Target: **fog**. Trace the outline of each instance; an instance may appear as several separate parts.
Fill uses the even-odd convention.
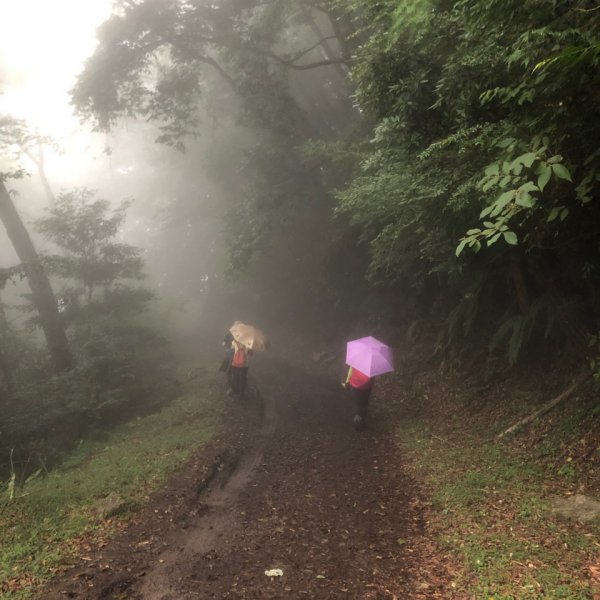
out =
[[[405,6],[301,0],[117,0],[3,2],[0,14],[0,162],[3,229],[0,233],[0,276],[3,331],[12,347],[5,377],[14,372],[42,383],[48,374],[96,364],[97,343],[106,357],[120,354],[137,359],[139,351],[166,346],[194,357],[194,347],[214,348],[233,321],[240,319],[262,327],[271,337],[300,338],[313,347],[343,337],[382,333],[397,339],[431,328],[437,335],[436,352],[444,353],[472,337],[513,366],[527,346],[550,338],[553,344],[587,348],[586,333],[596,329],[598,271],[595,266],[594,152],[587,146],[572,145],[571,122],[539,99],[554,93],[579,132],[597,127],[583,95],[572,94],[566,77],[555,81],[560,90],[527,90],[556,79],[552,73],[532,81],[531,64],[540,71],[563,62],[548,58],[555,49],[536,46],[524,62],[518,111],[512,105],[516,93],[503,89],[512,65],[483,44],[479,50],[497,69],[463,77],[470,37],[439,30],[438,12],[463,10],[419,1]],[[477,31],[480,17],[493,32],[497,23],[485,13],[452,15]],[[506,55],[525,56],[515,38]],[[155,373],[154,365],[138,363],[139,373]],[[167,350],[155,364],[169,364]]]
[[[150,312],[153,317],[177,314],[177,327],[189,331],[182,321],[198,318],[204,280],[207,276],[202,267],[207,257],[196,254],[216,251],[214,238],[203,247],[189,248],[190,238],[202,235],[199,231],[192,231],[193,226],[208,227],[213,236],[222,234],[222,211],[216,215],[215,181],[209,182],[207,152],[214,139],[194,142],[186,153],[156,144],[157,126],[134,120],[125,120],[109,132],[97,133],[74,117],[68,93],[82,64],[95,44],[95,29],[106,15],[109,2],[97,1],[81,12],[81,2],[57,2],[51,10],[47,2],[4,3],[0,20],[3,29],[0,65],[0,113],[23,119],[29,128],[46,139],[23,154],[14,148],[15,159],[4,157],[3,163],[18,162],[25,172],[22,178],[11,180],[10,186],[17,207],[40,254],[53,252],[52,244],[36,231],[34,224],[52,204],[52,196],[77,188],[89,188],[115,206],[125,199],[131,202],[126,221],[119,234],[120,240],[143,249],[146,263],[147,284],[159,294]],[[20,323],[19,298],[29,290],[25,281],[12,281],[3,292],[3,299],[12,322]],[[18,263],[18,258],[7,236],[0,237],[0,268],[7,268]],[[176,204],[194,205],[197,211],[180,224],[170,212]],[[39,36],[49,16],[55,27],[52,36]],[[194,257],[186,272],[181,262],[186,252],[194,252]],[[72,35],[82,24],[88,27],[78,35]],[[197,163],[189,182],[191,161]],[[42,177],[48,181],[49,189],[45,189]],[[175,263],[178,276],[172,273]]]
[[[126,110],[99,133],[96,121],[75,114],[71,93],[87,61],[97,50],[96,32],[109,15],[110,3],[105,0],[83,3],[65,0],[51,4],[33,1],[3,4],[1,11],[0,114],[21,120],[29,133],[42,139],[25,147],[8,143],[3,157],[4,171],[20,167],[24,176],[6,180],[15,204],[40,255],[52,254],[58,248],[38,232],[35,221],[47,214],[57,196],[78,189],[89,189],[116,208],[124,199],[130,204],[118,237],[121,242],[142,248],[147,287],[156,295],[146,315],[164,335],[176,342],[177,335],[188,336],[217,322],[222,329],[235,318],[260,319],[297,319],[297,311],[307,306],[303,295],[313,287],[300,281],[313,266],[306,264],[307,249],[320,243],[319,234],[294,205],[285,207],[290,190],[277,189],[279,207],[267,203],[263,222],[257,225],[247,214],[261,204],[261,186],[294,185],[268,182],[268,152],[253,163],[256,145],[266,145],[271,134],[259,120],[273,116],[251,108],[218,71],[203,68],[200,75],[202,89],[182,120],[194,120],[194,132],[166,134],[177,120],[169,104],[159,116],[127,114]],[[304,136],[331,134],[349,106],[345,94],[346,66],[338,64],[318,70],[290,72],[288,93],[282,86],[280,102],[296,104],[309,118],[303,117]],[[326,61],[340,49],[327,18],[317,13],[308,24],[294,21],[270,42],[274,51],[291,61],[295,55],[311,61]],[[22,299],[29,292],[26,279],[12,278],[1,292],[6,314],[17,329],[23,326]],[[9,268],[20,262],[8,237],[0,237],[0,268]],[[198,5],[216,30],[220,25],[214,15],[228,8],[207,3]],[[149,78],[160,79],[160,69],[169,69],[169,51],[157,50],[154,59],[163,66]],[[95,86],[109,88],[115,83],[96,74]],[[176,4],[147,2],[158,16],[161,10]],[[129,4],[116,2],[112,8],[122,17]],[[290,248],[286,226],[300,234]],[[302,193],[322,194],[316,187],[308,185]],[[231,270],[232,254],[243,263]],[[290,129],[291,145],[301,142]],[[311,240],[301,233],[303,228],[315,234]],[[284,223],[283,234],[276,232],[280,218]],[[51,277],[57,290],[65,283]],[[29,334],[39,338],[39,331],[29,329]],[[304,177],[296,168],[291,177]],[[328,38],[321,46],[317,34]],[[276,136],[287,134],[274,128]],[[265,17],[266,34],[270,25]]]
[[[560,525],[548,511],[550,494],[598,494],[598,383],[600,379],[600,162],[597,99],[600,82],[599,10],[591,0],[512,2],[418,0],[0,0],[0,594],[45,598],[306,597],[317,598],[534,597],[537,593],[591,599],[598,569],[586,524]]]

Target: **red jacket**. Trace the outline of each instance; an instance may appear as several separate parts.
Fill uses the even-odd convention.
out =
[[[360,371],[356,369],[351,367],[349,371],[348,376],[346,381],[351,386],[357,389],[362,390],[370,389],[373,384],[373,378],[366,375]]]
[[[244,346],[235,341],[231,344],[234,350],[234,353],[231,365],[234,367],[240,368],[247,367],[248,361],[248,349]]]

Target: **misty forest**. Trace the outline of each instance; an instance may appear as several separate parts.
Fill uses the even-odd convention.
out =
[[[600,596],[600,4],[593,0],[1,0],[0,10],[0,599],[115,599],[593,600]]]

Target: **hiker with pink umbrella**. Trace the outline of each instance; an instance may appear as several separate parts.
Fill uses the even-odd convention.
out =
[[[346,381],[342,385],[350,390],[354,404],[354,425],[357,430],[362,429],[365,425],[369,402],[375,377],[394,370],[392,348],[371,336],[347,342],[346,364],[350,366]]]

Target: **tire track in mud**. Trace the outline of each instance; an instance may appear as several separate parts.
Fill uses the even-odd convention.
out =
[[[250,447],[240,451],[226,462],[223,468],[205,487],[199,494],[198,499],[203,514],[194,526],[185,530],[185,534],[176,536],[177,550],[168,550],[162,553],[152,569],[146,572],[139,593],[140,597],[146,600],[176,600],[181,598],[177,584],[182,578],[179,567],[182,555],[187,557],[202,556],[217,552],[238,532],[242,525],[239,513],[235,508],[240,492],[248,486],[262,460],[267,438],[274,433],[276,425],[275,407],[272,401],[265,401],[254,383],[251,396],[257,403],[261,416],[260,428]]]

